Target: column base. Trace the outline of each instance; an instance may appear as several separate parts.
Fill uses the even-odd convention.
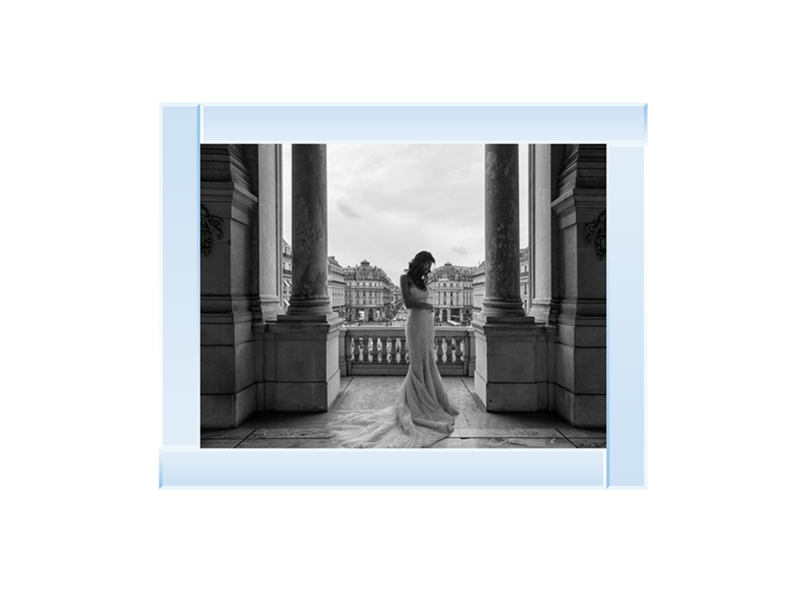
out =
[[[486,321],[477,321],[473,324],[475,331],[476,361],[474,375],[475,392],[488,412],[529,412],[549,409],[548,390],[552,361],[551,357],[555,330],[541,325],[536,325],[531,317],[486,317]]]
[[[534,299],[531,303],[530,308],[528,312],[528,316],[532,317],[537,324],[548,324],[549,322],[551,311],[551,301],[536,300]]]
[[[288,312],[277,316],[277,323],[324,323],[332,325],[337,322],[338,328],[343,321],[337,314],[332,312],[314,314],[308,313],[294,314],[290,313],[290,308],[288,308]]]
[[[276,319],[282,312],[282,302],[279,297],[272,295],[267,295],[258,297],[253,306],[254,322],[255,324],[268,322]]]
[[[482,304],[482,316],[489,318],[520,318],[525,317],[523,305],[521,300],[515,301],[493,300],[485,298]]]
[[[291,298],[286,313],[287,315],[298,316],[328,316],[333,315],[337,316],[332,310],[330,299],[328,297],[323,299],[311,299],[299,300]]]
[[[341,376],[339,360],[340,325],[344,322],[335,315],[326,315],[282,315],[268,327],[274,337],[276,351],[274,355],[276,382],[274,392],[273,409],[277,411],[308,412],[326,412],[339,393]]]

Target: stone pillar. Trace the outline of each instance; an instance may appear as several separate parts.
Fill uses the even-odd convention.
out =
[[[286,314],[278,316],[276,323],[267,327],[276,335],[276,392],[274,408],[278,411],[326,411],[334,400],[340,388],[339,349],[339,328],[342,322],[332,310],[328,292],[326,145],[294,145],[292,151],[292,290]]]
[[[488,411],[533,411],[547,408],[548,364],[548,344],[546,328],[535,325],[533,318],[525,315],[520,294],[518,160],[518,145],[486,145],[485,154],[485,291],[480,319],[474,323],[476,356],[474,376],[475,391]]]
[[[482,313],[484,317],[524,317],[519,282],[520,271],[519,256],[519,208],[518,145],[485,145],[485,227],[486,263],[485,294]]]
[[[254,284],[254,297],[252,301],[252,309],[255,323],[262,323],[276,319],[282,308],[282,267],[281,263],[282,251],[282,195],[281,174],[282,166],[281,145],[260,144],[257,149],[258,199],[258,217],[252,242],[255,267],[253,272]]]
[[[529,282],[531,294],[531,307],[529,313],[538,324],[547,324],[550,318],[552,294],[552,225],[551,210],[552,192],[551,145],[529,145],[529,249],[530,271]]]
[[[332,314],[328,290],[327,219],[327,190],[326,145],[293,145],[292,154],[292,245],[293,251],[292,290],[287,315],[312,317]]]
[[[275,389],[275,370],[267,368],[276,356],[275,339],[266,332],[266,323],[276,320],[278,315],[284,312],[282,301],[282,162],[281,145],[253,145],[253,161],[256,179],[256,191],[258,200],[257,215],[252,225],[252,294],[251,307],[256,345],[255,350],[255,378],[257,382],[257,411],[274,409]]]

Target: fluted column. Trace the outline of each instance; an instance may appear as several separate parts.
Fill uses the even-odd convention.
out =
[[[529,314],[540,324],[548,324],[550,315],[552,294],[551,213],[552,190],[551,181],[551,145],[529,145],[528,163],[530,172],[529,179],[529,233],[530,273],[531,305]]]
[[[518,145],[501,145],[485,145],[485,258],[486,262],[485,285],[485,294],[482,313],[482,317],[520,317],[524,315],[520,293],[519,276],[519,210]]]
[[[291,316],[316,316],[333,314],[328,292],[327,231],[327,184],[326,145],[292,145],[292,244],[293,252],[292,275],[292,290],[287,314]]]

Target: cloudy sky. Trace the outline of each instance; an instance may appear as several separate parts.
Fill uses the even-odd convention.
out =
[[[417,251],[425,249],[432,252],[438,266],[448,262],[460,265],[475,266],[484,259],[484,196],[483,145],[431,144],[410,145],[386,144],[328,144],[327,148],[328,196],[328,248],[342,266],[356,265],[364,259],[382,268],[395,282]],[[291,244],[291,144],[283,146],[283,237]],[[520,144],[520,247],[527,243],[526,200],[527,187],[526,168],[527,148]]]

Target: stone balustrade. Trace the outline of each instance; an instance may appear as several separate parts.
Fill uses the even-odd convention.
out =
[[[346,375],[406,375],[409,360],[404,327],[380,327],[364,326],[343,328],[340,332],[341,340],[340,350],[341,360],[341,371]],[[474,330],[461,327],[436,327],[435,332],[434,351],[439,372],[444,376],[474,375]]]

